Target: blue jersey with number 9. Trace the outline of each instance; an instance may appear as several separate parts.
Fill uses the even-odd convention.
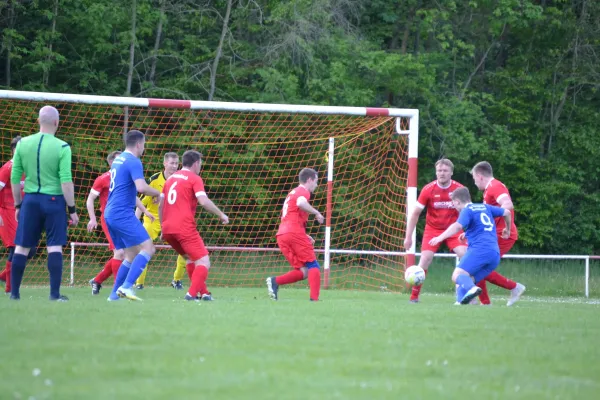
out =
[[[499,253],[498,242],[494,218],[499,217],[504,215],[504,208],[477,203],[469,203],[460,213],[457,222],[462,225],[464,231],[468,242],[468,250],[474,250],[487,251],[494,250]]]
[[[110,175],[109,195],[107,204],[104,213],[105,219],[118,218],[134,213],[136,202],[137,190],[134,182],[138,179],[144,179],[143,167],[139,158],[135,157],[132,153],[125,151],[115,158],[111,166]]]

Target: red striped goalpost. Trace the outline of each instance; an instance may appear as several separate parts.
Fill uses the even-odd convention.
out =
[[[0,90],[0,126],[3,132],[2,162],[10,160],[10,139],[18,135],[25,136],[37,132],[37,113],[43,105],[53,105],[59,110],[61,119],[57,136],[72,145],[73,171],[80,225],[69,229],[70,247],[65,248],[65,258],[71,262],[71,274],[65,278],[73,285],[83,285],[96,274],[110,255],[105,238],[100,230],[88,234],[85,201],[94,179],[108,169],[105,159],[109,152],[123,149],[122,134],[131,128],[146,132],[146,151],[142,158],[146,176],[162,171],[163,153],[174,151],[181,156],[185,150],[196,149],[204,154],[203,176],[209,197],[230,217],[230,224],[223,227],[213,215],[198,213],[198,228],[210,251],[212,264],[209,284],[215,286],[250,287],[263,285],[264,278],[287,271],[289,267],[277,247],[275,238],[283,201],[290,190],[298,184],[298,172],[305,167],[317,169],[321,181],[310,203],[327,217],[324,229],[310,216],[306,232],[316,239],[315,250],[324,270],[324,287],[400,291],[404,289],[403,272],[406,266],[415,264],[415,247],[405,252],[402,248],[408,212],[417,200],[418,109],[343,107],[173,100],[65,94]],[[147,285],[167,286],[172,278],[176,256],[168,245],[157,242],[158,251],[148,267]],[[24,281],[25,285],[47,285],[45,258],[37,256],[28,266]]]

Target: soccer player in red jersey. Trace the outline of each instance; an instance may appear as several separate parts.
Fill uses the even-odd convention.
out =
[[[15,217],[15,210],[10,178],[13,162],[11,159],[0,168],[0,238],[9,251],[8,257],[5,268],[0,274],[0,281],[5,281],[5,292],[8,293],[11,291],[11,279],[10,281],[12,259],[15,248],[15,239],[17,227],[17,221]],[[21,138],[19,135],[11,140],[11,150],[13,154],[17,145]],[[33,248],[29,258],[33,255],[35,251]],[[24,174],[22,180],[22,187],[24,180]]]
[[[291,266],[293,270],[283,275],[266,279],[269,296],[274,300],[278,300],[278,290],[280,285],[291,284],[308,278],[311,301],[318,301],[320,292],[320,267],[316,259],[313,245],[315,240],[306,233],[306,225],[309,215],[314,213],[316,220],[321,224],[325,221],[322,214],[310,205],[309,201],[318,184],[318,173],[313,169],[305,168],[300,171],[299,178],[299,185],[289,193],[284,202],[281,217],[281,222],[276,236],[279,248]]]
[[[493,172],[491,164],[485,160],[476,164],[471,171],[475,184],[479,190],[483,191],[483,203],[488,205],[497,206],[511,211],[512,216],[511,231],[510,237],[506,239],[502,238],[501,233],[505,227],[505,223],[503,218],[496,218],[496,226],[498,234],[498,243],[501,257],[511,249],[518,238],[517,228],[514,221],[514,206],[509,192],[506,186],[501,182],[493,177]],[[510,306],[520,299],[526,288],[525,286],[509,279],[494,271],[477,285],[482,288],[482,292],[479,297],[482,304],[490,304],[489,296],[486,285],[486,281],[511,291],[511,295],[506,306]]]
[[[103,214],[108,200],[110,181],[110,172],[107,171],[95,179],[87,199],[86,204],[87,209],[90,219],[87,226],[88,232],[92,232],[97,226],[94,203],[96,198],[100,197],[101,223],[101,227],[109,243],[109,250],[113,250],[113,257],[107,261],[104,267],[96,277],[89,281],[92,288],[92,295],[99,294],[103,282],[112,275],[116,276],[124,256],[123,250],[116,250],[108,230]],[[120,151],[113,151],[107,157],[107,162],[110,168],[115,158],[123,152]],[[136,201],[137,205],[145,214],[147,211],[140,201]]]
[[[458,219],[458,212],[454,207],[450,196],[452,192],[463,185],[451,179],[454,167],[452,162],[448,159],[440,159],[435,163],[436,180],[423,187],[419,196],[415,207],[408,220],[404,246],[408,251],[412,246],[412,236],[421,213],[426,207],[426,223],[421,246],[421,256],[418,264],[426,273],[439,247],[443,243],[461,259],[466,252],[467,248],[466,243],[460,241],[460,232],[440,243],[435,245],[429,245],[430,240],[440,235]],[[422,285],[413,286],[409,302],[417,303]]]
[[[200,300],[209,301],[213,300],[212,296],[207,287],[206,280],[211,265],[208,251],[198,231],[195,216],[196,208],[198,203],[207,211],[217,216],[223,224],[228,224],[229,218],[208,197],[205,191],[203,180],[199,175],[202,164],[202,154],[193,150],[187,150],[182,157],[182,169],[170,176],[165,183],[160,198],[158,213],[161,225],[162,238],[171,245],[176,252],[187,259],[191,283],[190,287],[184,299],[189,301]]]

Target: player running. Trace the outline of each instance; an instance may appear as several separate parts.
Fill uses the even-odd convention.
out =
[[[299,186],[292,190],[284,201],[279,229],[276,235],[279,248],[294,270],[283,275],[266,279],[269,296],[274,300],[278,300],[278,290],[280,285],[291,284],[308,278],[311,301],[318,301],[320,292],[320,267],[314,252],[314,239],[305,233],[309,214],[314,214],[316,219],[321,224],[325,221],[322,214],[310,205],[309,201],[318,184],[318,173],[313,169],[305,168],[300,171],[299,178]]]
[[[87,199],[86,205],[90,220],[87,225],[88,232],[92,232],[98,226],[96,218],[94,203],[95,199],[99,197],[100,201],[101,221],[101,227],[109,244],[109,250],[113,250],[113,257],[107,261],[104,267],[98,274],[98,275],[89,282],[92,289],[92,295],[98,295],[102,286],[102,283],[112,275],[116,276],[123,259],[123,250],[116,250],[109,234],[104,215],[104,211],[108,200],[110,181],[110,171],[107,171],[95,179]],[[110,168],[115,158],[123,152],[120,151],[113,151],[107,157],[107,162]],[[136,205],[150,218],[155,218],[146,209],[143,205],[140,200],[136,198]]]
[[[453,205],[460,213],[457,221],[449,226],[442,234],[430,240],[429,244],[434,246],[464,230],[469,245],[466,253],[454,271],[452,277],[453,282],[458,285],[457,290],[457,304],[467,304],[482,292],[482,288],[475,286],[496,269],[500,261],[500,255],[494,218],[502,217],[505,223],[501,236],[506,239],[510,237],[512,222],[511,211],[506,209],[485,204],[473,204],[468,189],[463,187],[455,190],[451,195]]]
[[[483,191],[483,203],[504,208],[510,211],[512,216],[511,235],[507,238],[502,237],[501,233],[505,227],[505,221],[501,218],[496,218],[496,222],[498,234],[498,243],[501,258],[511,249],[518,238],[518,233],[516,225],[514,221],[514,206],[507,187],[501,182],[493,177],[493,173],[492,166],[487,161],[483,161],[476,164],[471,171],[474,181],[479,190]],[[486,281],[511,291],[511,295],[506,306],[510,306],[519,300],[521,296],[526,290],[525,286],[509,279],[494,271],[477,285],[483,290],[479,298],[482,304],[491,304],[486,285]]]
[[[436,180],[423,187],[419,196],[415,207],[409,216],[404,244],[405,249],[409,250],[413,246],[412,237],[421,212],[426,208],[426,223],[421,246],[421,256],[418,265],[427,273],[439,246],[443,243],[461,259],[467,251],[467,246],[459,240],[460,232],[435,245],[431,245],[429,240],[445,231],[458,217],[458,212],[454,207],[450,197],[452,193],[463,185],[451,179],[454,167],[452,162],[448,159],[440,159],[435,163]],[[422,285],[412,287],[410,302],[419,303],[419,296]]]
[[[227,224],[229,219],[208,197],[205,191],[203,181],[199,175],[202,164],[202,154],[193,150],[188,150],[183,154],[182,161],[183,168],[172,175],[167,179],[161,194],[158,212],[163,239],[168,242],[179,255],[186,258],[193,266],[190,288],[185,296],[185,300],[192,301],[198,300],[209,301],[213,300],[212,296],[207,287],[206,281],[210,265],[209,253],[197,229],[195,214],[198,203],[207,211],[217,216],[223,224]]]
[[[142,196],[142,203],[147,209],[150,212],[143,217],[143,225],[150,237],[154,241],[160,237],[161,231],[160,221],[154,217],[158,215],[160,197]],[[179,164],[179,158],[176,152],[169,152],[164,155],[163,161],[164,171],[155,173],[148,181],[149,186],[161,192],[162,192],[165,182],[171,175],[177,171]],[[175,278],[171,284],[174,288],[179,290],[183,288],[181,281],[184,271],[185,265],[185,259],[180,256],[177,259],[177,268],[175,274]],[[136,289],[143,289],[147,272],[146,268],[136,282]],[[136,216],[139,220],[143,210],[138,207],[136,211]]]
[[[159,192],[147,184],[144,178],[142,162],[139,158],[144,153],[145,138],[144,134],[136,129],[127,133],[125,138],[126,150],[114,159],[110,172],[109,196],[104,215],[109,235],[113,241],[116,250],[124,249],[124,259],[118,271],[112,293],[107,300],[114,301],[120,298],[127,298],[131,300],[141,300],[134,294],[133,285],[143,271],[155,252],[155,248],[147,232],[140,221],[135,215],[136,196],[137,192],[150,196],[159,196]]]

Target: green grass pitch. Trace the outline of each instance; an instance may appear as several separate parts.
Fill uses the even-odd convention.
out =
[[[108,285],[99,296],[92,297],[88,288],[63,288],[72,301],[62,304],[47,301],[48,289],[24,288],[21,302],[0,301],[2,361],[0,365],[0,399],[194,399],[467,399],[593,399],[600,393],[599,301],[593,300],[526,297],[514,307],[505,307],[506,298],[495,294],[493,306],[454,306],[452,295],[423,293],[421,304],[409,304],[407,294],[323,290],[321,303],[308,302],[308,289],[281,289],[279,302],[269,300],[264,289],[212,288],[216,301],[209,303],[184,302],[183,293],[169,288],[148,288],[138,293],[145,301],[107,303]]]

